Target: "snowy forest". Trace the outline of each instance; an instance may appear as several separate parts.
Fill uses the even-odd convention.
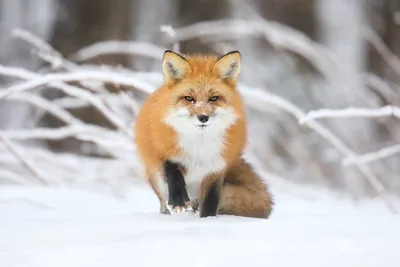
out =
[[[105,229],[109,239],[127,234],[132,240],[142,231],[150,231],[145,222],[156,217],[141,217],[108,225],[83,226],[72,223],[80,230],[74,233],[72,225],[57,241],[45,236],[44,223],[35,222],[30,230],[23,222],[26,214],[41,214],[39,205],[54,209],[60,207],[75,212],[82,205],[89,211],[98,210],[128,212],[129,208],[157,215],[157,204],[148,209],[144,202],[156,197],[138,188],[143,179],[133,141],[133,128],[136,116],[145,98],[163,82],[161,62],[164,51],[168,49],[183,53],[211,53],[220,55],[236,49],[243,55],[238,87],[246,105],[249,137],[245,155],[276,195],[276,223],[271,216],[271,229],[256,238],[258,229],[251,234],[240,228],[246,241],[234,248],[252,244],[272,257],[276,262],[299,263],[299,259],[314,267],[308,260],[314,256],[316,266],[354,266],[362,258],[376,263],[367,266],[398,266],[399,256],[388,247],[399,247],[400,173],[400,0],[210,0],[189,1],[179,0],[0,0],[0,236],[6,237],[0,243],[0,266],[61,266],[56,255],[65,259],[65,266],[129,266],[130,244],[112,247],[108,258],[81,259],[89,253],[97,253],[108,246],[87,248],[73,242],[103,242],[93,236]],[[276,241],[283,246],[277,231],[286,232],[279,219],[297,221],[300,214],[304,214],[299,225],[285,222],[284,227],[293,227],[300,233],[306,228],[313,241],[291,259],[286,258],[284,250],[265,252]],[[306,222],[306,214],[327,216],[326,222],[344,213],[355,214],[344,232],[337,231],[321,222],[322,232],[332,230],[323,243],[315,241],[319,235]],[[334,231],[355,236],[349,242],[360,249],[350,261],[351,252],[327,246],[324,242],[334,244]],[[145,249],[157,235],[149,232],[150,239],[134,245],[135,257],[145,260]],[[37,249],[34,244],[40,241],[49,246],[62,244],[77,245],[70,251]],[[286,239],[288,253],[297,251],[301,234]],[[231,218],[221,222],[211,221],[208,228],[236,227]],[[332,249],[330,263],[310,253],[322,247],[322,252]],[[371,232],[386,241],[378,244],[356,237]],[[180,236],[180,232],[167,226],[173,219],[167,218],[154,225]],[[182,233],[183,251],[190,251],[191,241]],[[169,262],[167,249],[153,262]],[[18,252],[26,252],[33,265],[25,265]],[[373,216],[387,212],[388,218],[382,221],[372,221]],[[218,262],[203,261],[196,266],[220,266]],[[232,262],[242,267],[246,260],[232,256]],[[18,226],[1,225],[1,220],[7,217]],[[370,222],[370,228],[356,220],[357,215]],[[213,234],[202,228],[194,237]],[[368,254],[377,250],[381,252],[379,260]],[[223,230],[216,242],[226,242]],[[93,230],[84,238],[75,233]],[[191,222],[194,228],[203,227],[198,220]],[[37,230],[37,237],[22,237]],[[372,208],[359,207],[360,203],[370,203]],[[261,259],[250,266],[263,266]],[[213,244],[206,251],[219,250]],[[165,236],[162,242],[173,242]],[[47,257],[50,251],[56,256]],[[329,208],[335,215],[329,216]]]

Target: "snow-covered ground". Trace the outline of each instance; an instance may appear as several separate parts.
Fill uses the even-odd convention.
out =
[[[400,216],[390,214],[378,200],[354,203],[321,190],[299,189],[296,194],[289,193],[296,189],[283,190],[279,187],[272,187],[276,203],[275,210],[269,220],[253,219],[229,216],[201,219],[190,213],[173,216],[159,215],[157,200],[149,188],[139,184],[132,187],[126,199],[119,199],[103,194],[78,189],[13,186],[0,186],[0,267],[32,266],[71,267],[86,266],[106,267],[141,266],[188,266],[192,267],[209,266],[333,266],[338,267],[375,266],[400,267]]]

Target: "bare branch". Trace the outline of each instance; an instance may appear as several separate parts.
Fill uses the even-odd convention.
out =
[[[131,135],[130,131],[127,131],[124,123],[109,110],[96,96],[86,91],[75,86],[70,86],[56,81],[70,81],[82,79],[86,79],[84,73],[49,74],[44,77],[23,71],[20,71],[16,68],[5,67],[0,65],[0,74],[21,78],[26,79],[33,79],[30,81],[15,85],[0,93],[0,99],[17,92],[21,92],[30,90],[38,86],[48,84],[60,89],[67,94],[86,100],[99,110],[111,122],[123,131],[128,135]],[[93,72],[94,76],[101,77],[103,81],[107,81],[107,76],[103,76],[107,73],[98,72]],[[128,84],[131,79],[122,76],[121,80]]]
[[[359,108],[351,107],[343,109],[325,109],[315,110],[308,113],[302,118],[300,118],[299,123],[302,125],[307,123],[311,120],[314,120],[324,118],[343,118],[364,117],[375,118],[382,117],[393,116],[400,119],[400,108],[393,106],[385,106],[383,107],[374,109],[368,108]]]
[[[170,25],[163,25],[160,27],[160,31],[166,33],[171,40],[174,40],[176,37],[176,32],[174,28]],[[178,53],[180,52],[180,45],[178,41],[174,41],[173,46],[173,50]]]
[[[58,106],[44,98],[30,93],[18,93],[9,96],[9,99],[27,102],[37,107],[46,111],[50,114],[51,114],[57,118],[68,124],[82,124],[82,121],[76,118],[70,113],[64,109]]]
[[[3,169],[0,169],[0,176],[2,180],[6,180],[8,182],[19,184],[26,184],[26,178],[19,175],[11,171]]]
[[[80,133],[89,133],[94,130],[87,126],[72,126],[68,126],[60,127],[55,129],[45,128],[36,128],[29,130],[16,130],[8,131],[6,130],[0,131],[0,135],[1,135],[10,139],[19,140],[42,139],[53,140],[57,140],[64,139],[68,137],[74,136]]]
[[[154,90],[154,87],[145,82],[127,77],[114,72],[104,71],[92,71],[88,70],[84,72],[60,73],[48,74],[44,77],[39,78],[23,83],[15,85],[7,89],[0,93],[0,99],[1,99],[12,93],[25,91],[33,89],[40,86],[50,84],[56,82],[70,82],[84,80],[94,80],[104,82],[114,83],[133,87],[142,90],[143,92],[150,93]],[[3,74],[7,73],[7,68],[0,65],[0,73]],[[10,76],[13,74],[9,74]]]
[[[72,70],[81,68],[80,66],[73,62],[64,58],[61,53],[57,51],[49,44],[45,42],[37,36],[31,32],[21,29],[16,28],[13,32],[13,36],[17,37],[25,41],[30,44],[36,48],[36,53],[41,59],[50,64],[54,68],[60,68],[62,67],[67,70]],[[94,91],[98,91],[101,89],[99,85],[97,85],[92,82],[88,81],[83,81],[84,85],[90,90]]]
[[[363,75],[363,79],[365,84],[372,87],[373,88],[378,91],[388,99],[393,102],[396,103],[400,103],[400,97],[390,85],[384,81],[379,77],[373,74],[369,73]]]
[[[381,39],[376,32],[369,28],[366,27],[363,29],[365,38],[374,46],[388,64],[390,66],[400,75],[400,61],[394,53],[390,51],[390,50]]]
[[[368,164],[394,155],[398,153],[400,153],[400,144],[396,145],[380,149],[379,151],[369,153],[353,157],[349,157],[344,159],[342,163],[343,166],[350,166],[355,164],[358,163]]]
[[[84,48],[75,53],[71,58],[77,61],[83,61],[88,60],[95,57],[108,54],[121,54],[140,55],[148,57],[159,60],[162,56],[165,48],[160,47],[149,43],[128,41],[105,41],[103,42],[99,42]]]
[[[73,67],[75,64],[64,59],[61,54],[57,51],[49,44],[44,41],[37,36],[32,33],[22,29],[17,28],[13,30],[12,35],[21,39],[31,44],[37,48],[37,52],[38,56],[47,62],[51,64],[53,68],[57,68],[63,65],[69,68]]]
[[[20,152],[14,147],[12,142],[6,137],[0,134],[0,140],[4,145],[9,152],[14,155],[17,160],[35,177],[36,181],[42,184],[46,184],[46,180],[45,178],[34,164]]]

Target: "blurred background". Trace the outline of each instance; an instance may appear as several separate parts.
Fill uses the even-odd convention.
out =
[[[240,82],[246,92],[252,92],[252,87],[290,103],[301,113],[321,109],[343,109],[348,107],[377,108],[389,105],[399,106],[400,100],[400,60],[400,1],[396,0],[202,0],[195,1],[175,0],[0,0],[0,64],[9,68],[23,69],[41,76],[51,73],[110,69],[115,73],[126,73],[148,82],[155,89],[161,82],[161,57],[164,49],[175,49],[182,53],[205,52],[220,54],[236,49],[242,53],[242,67]],[[316,185],[347,193],[355,197],[375,195],[381,191],[400,192],[400,157],[397,153],[375,161],[343,167],[342,162],[348,156],[368,153],[400,144],[400,121],[392,116],[369,118],[328,118],[317,121],[342,142],[328,141],[312,128],[300,125],[294,114],[272,103],[262,105],[257,98],[246,93],[247,110],[249,119],[249,141],[248,154],[259,170],[269,174],[270,179],[281,179],[295,183]],[[100,146],[101,140],[93,141],[94,137],[118,143],[120,133],[103,113],[91,105],[80,104],[79,97],[70,97],[68,104],[57,100],[66,99],[66,92],[44,84],[29,93],[46,102],[36,105],[28,94],[0,97],[0,128],[4,143],[0,148],[0,184],[15,183],[24,184],[24,178],[36,174],[43,183],[63,183],[74,184],[78,181],[92,184],[88,169],[93,169],[93,180],[100,175],[103,164],[92,165],[91,159],[112,159],[134,169],[136,165],[123,162],[123,157],[88,149],[93,142]],[[132,109],[124,115],[126,130],[131,131],[135,118],[134,106],[139,107],[147,93],[132,86],[118,84],[111,81],[102,85],[101,93],[84,82],[68,81],[69,85],[77,86],[96,97],[112,98],[113,93],[119,96],[112,104],[122,105],[122,92],[129,96]],[[114,137],[92,134],[91,139],[75,134],[37,131],[33,129],[57,129],[66,125],[60,118],[37,108],[46,104],[54,104],[86,125],[94,125],[116,132]],[[21,30],[29,32],[48,44],[62,55],[62,64],[54,64],[39,52],[45,50],[24,39]],[[25,80],[2,69],[0,79],[0,92]],[[120,181],[109,173],[105,180],[113,185]],[[127,181],[138,175],[133,171],[121,174]],[[10,144],[27,158],[21,160],[10,148]],[[112,105],[104,107],[117,117],[122,111],[115,111]],[[133,146],[128,137],[122,145],[129,149]],[[55,155],[67,155],[54,162]],[[60,56],[49,52],[55,59]],[[105,44],[96,48],[91,45]]]

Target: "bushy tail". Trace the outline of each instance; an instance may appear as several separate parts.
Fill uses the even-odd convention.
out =
[[[221,194],[218,211],[221,214],[233,215],[260,218],[268,218],[271,214],[274,203],[271,195],[266,184],[261,179],[252,169],[251,165],[241,158],[227,173],[225,179]]]

